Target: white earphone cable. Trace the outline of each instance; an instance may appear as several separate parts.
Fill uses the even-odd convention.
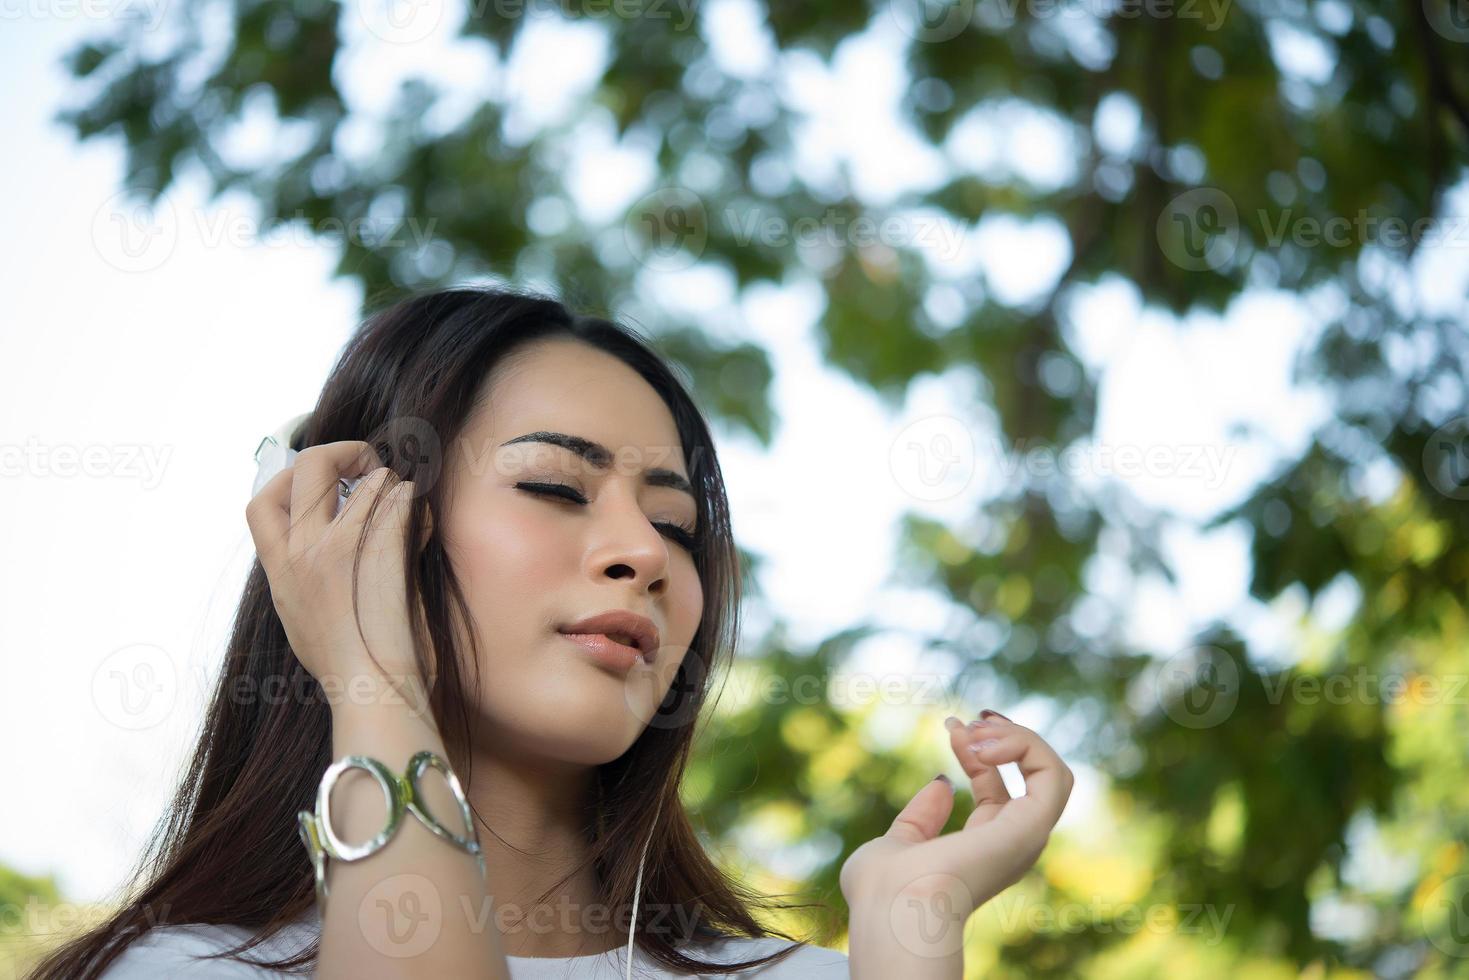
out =
[[[636,926],[644,864],[653,835],[656,830],[658,817],[661,813],[661,798],[658,809],[655,813],[655,818],[642,852],[636,881],[627,949],[627,955],[626,980],[631,980],[632,975],[634,934]]]

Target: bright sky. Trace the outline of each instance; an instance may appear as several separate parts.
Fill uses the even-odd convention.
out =
[[[73,6],[30,4],[0,32],[3,127],[11,150],[0,157],[0,181],[13,190],[0,259],[11,273],[4,296],[0,359],[9,366],[0,395],[0,451],[7,453],[0,538],[9,560],[0,565],[0,648],[13,681],[0,687],[20,804],[0,809],[0,860],[30,874],[56,873],[67,896],[99,900],[115,887],[162,809],[196,729],[252,549],[243,514],[255,469],[251,455],[260,437],[309,407],[355,319],[357,289],[330,278],[333,247],[218,233],[254,215],[248,203],[231,197],[206,208],[196,183],[168,195],[176,236],[165,262],[130,272],[110,222],[123,159],[116,143],[79,146],[49,120],[67,83],[55,60],[72,42],[103,27]],[[852,669],[886,673],[943,668],[916,655],[921,637],[958,629],[933,597],[888,585],[899,515],[910,509],[962,523],[1006,477],[970,378],[961,372],[917,384],[897,414],[822,365],[812,334],[820,308],[810,289],[755,289],[738,302],[718,275],[649,274],[677,307],[713,330],[757,338],[774,357],[780,436],[768,454],[734,438],[721,446],[739,537],[770,560],[764,589],[803,643],[871,615],[893,631],[866,646]],[[1224,318],[1179,325],[1141,306],[1131,287],[1113,282],[1091,290],[1078,310],[1075,343],[1093,367],[1105,367],[1097,445],[1102,449],[1169,447],[1162,471],[1091,470],[1087,479],[1119,478],[1146,502],[1198,518],[1240,499],[1282,454],[1297,450],[1324,413],[1320,400],[1292,389],[1291,357],[1310,334],[1310,312],[1284,296],[1244,296]],[[902,35],[888,20],[840,51],[834,75],[812,57],[789,57],[789,101],[820,117],[798,135],[798,160],[814,174],[844,160],[861,191],[876,201],[937,178],[947,164],[889,116],[904,83],[893,57]],[[554,93],[568,66],[597,61],[602,47],[593,28],[533,39],[558,58],[517,57],[508,70],[478,48],[447,42],[455,25],[445,22],[423,45],[382,46],[357,24],[342,76],[353,104],[369,112],[414,71],[477,93],[499,78],[520,94],[515,124],[525,132],[565,115],[592,74],[570,79],[569,96]],[[1293,608],[1269,616],[1245,600],[1247,536],[1231,528],[1207,537],[1182,531],[1168,541],[1184,577],[1179,591],[1145,582],[1132,604],[1134,642],[1164,657],[1183,648],[1192,627],[1218,616],[1284,646]],[[954,232],[954,249],[934,261],[953,275],[979,275],[1007,301],[1044,291],[1065,258],[1053,223],[988,222]],[[982,171],[1007,168],[1042,186],[1064,178],[1065,133],[1045,118],[1007,108],[948,147],[949,163]],[[610,216],[647,191],[652,172],[631,153],[613,156],[592,137],[587,144],[608,167],[573,158],[580,206]],[[774,55],[740,0],[701,6],[718,30],[720,61],[733,72],[762,73]],[[938,488],[922,479],[909,445],[937,447],[947,437],[958,465]],[[1082,826],[1099,784],[1082,766],[1062,828]],[[149,684],[162,694],[140,719],[119,708],[119,689]],[[875,737],[896,737],[912,727],[913,708],[901,705],[878,714]],[[1030,725],[1047,720],[1044,703],[967,703],[968,716],[989,704]],[[263,155],[259,118],[241,127],[232,153]],[[1229,426],[1243,420],[1269,435],[1258,442],[1231,441]],[[433,114],[446,127],[471,103],[459,98]],[[372,152],[371,126],[356,128],[348,150]],[[1437,277],[1463,283],[1463,251]]]

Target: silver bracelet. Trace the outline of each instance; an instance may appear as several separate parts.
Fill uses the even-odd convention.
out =
[[[405,808],[437,836],[476,858],[481,877],[486,878],[485,860],[467,801],[456,775],[442,758],[430,750],[418,751],[410,760],[404,775],[396,775],[379,761],[364,755],[347,755],[332,764],[324,773],[318,790],[315,814],[304,810],[298,812],[299,833],[313,864],[318,902],[323,914],[328,891],[326,883],[326,856],[345,861],[357,861],[372,855],[382,848],[400,827]],[[338,838],[331,821],[330,795],[339,777],[350,768],[362,768],[375,779],[387,799],[388,809],[386,826],[377,835],[360,845],[351,845]],[[466,837],[452,833],[422,808],[418,782],[425,768],[435,768],[443,775],[457,803],[469,833]]]

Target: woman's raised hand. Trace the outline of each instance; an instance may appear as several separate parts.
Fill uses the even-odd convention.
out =
[[[270,586],[272,600],[297,659],[332,694],[332,685],[350,699],[355,678],[386,676],[399,692],[404,681],[416,686],[418,671],[412,645],[405,574],[407,524],[415,485],[398,477],[365,441],[341,441],[308,447],[297,454],[293,463],[268,481],[246,507],[246,520]],[[353,609],[353,558],[374,498],[381,497],[363,548],[356,605],[361,617],[361,633]],[[336,514],[338,479],[363,476]]]
[[[954,716],[946,720],[952,750],[969,779],[975,806],[960,831],[939,834],[951,814],[955,797],[948,780],[936,778],[920,789],[894,820],[887,833],[858,847],[844,863],[838,881],[856,920],[861,919],[867,928],[886,930],[906,953],[924,959],[955,957],[961,952],[964,921],[982,904],[1018,880],[1036,862],[1068,800],[1075,779],[1070,769],[1037,733],[988,710],[967,726]],[[1025,781],[1026,795],[1012,799],[996,766],[1016,762]]]

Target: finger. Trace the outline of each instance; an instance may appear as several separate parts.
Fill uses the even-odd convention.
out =
[[[993,726],[983,723],[966,725],[954,715],[944,721],[950,736],[951,748],[968,778],[975,807],[965,826],[985,822],[992,818],[1011,797],[997,767],[985,763],[970,748],[994,731]]]
[[[958,869],[966,884],[981,903],[1018,879],[1031,867],[1045,846],[1069,794],[1071,773],[1038,734],[992,713],[978,725],[967,729],[978,752],[961,749],[992,770],[1006,762],[1016,762],[1026,780],[1027,795],[995,804],[978,821],[968,822],[960,832],[944,836],[928,845],[941,865]],[[1052,778],[1065,783],[1059,802],[1055,800],[1049,784]]]
[[[292,463],[297,475],[292,482],[290,505],[291,523],[288,534],[292,553],[302,550],[302,544],[318,541],[335,516],[334,505],[327,505],[336,499],[336,485],[339,478],[358,476],[384,464],[370,444],[359,440],[345,440],[308,447],[299,452]]]
[[[394,489],[399,481],[395,472],[389,467],[381,466],[369,471],[352,490],[335,519],[340,524],[355,530],[360,530],[365,521],[374,499]],[[380,523],[382,519],[380,515],[375,522]],[[384,506],[389,502],[384,500]]]
[[[287,537],[290,513],[289,506],[294,471],[292,467],[286,467],[268,480],[248,503],[245,510],[246,520],[260,560],[268,575],[287,553]]]
[[[920,789],[899,813],[884,836],[915,844],[930,840],[939,834],[951,813],[954,799],[952,787],[946,777],[937,776]]]
[[[990,733],[979,739],[974,753],[979,761],[992,767],[1008,762],[1016,763],[1025,781],[1027,798],[1035,802],[1029,805],[1040,808],[1040,818],[1048,821],[1047,826],[1053,826],[1059,819],[1070,793],[1072,775],[1054,749],[1032,730],[995,716],[986,728]]]

